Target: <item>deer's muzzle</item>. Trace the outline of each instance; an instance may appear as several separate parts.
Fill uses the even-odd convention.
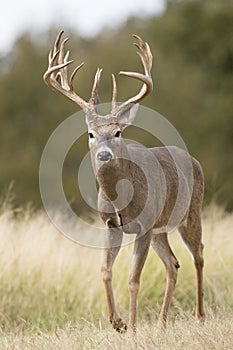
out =
[[[112,154],[108,151],[102,151],[97,154],[97,159],[101,161],[110,161],[108,160],[112,159]]]

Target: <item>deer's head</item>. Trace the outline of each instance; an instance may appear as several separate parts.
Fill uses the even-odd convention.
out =
[[[153,84],[151,76],[152,60],[152,56],[149,45],[138,36],[133,35],[137,41],[136,46],[144,68],[144,74],[133,72],[125,72],[121,71],[119,74],[134,78],[143,82],[143,86],[137,95],[120,104],[117,104],[117,88],[115,76],[112,75],[113,88],[112,101],[112,107],[111,112],[107,115],[101,115],[98,106],[99,101],[98,94],[98,86],[100,81],[102,70],[98,68],[94,80],[90,100],[87,102],[74,92],[73,85],[74,78],[79,69],[83,66],[83,63],[76,67],[69,78],[67,68],[73,61],[69,59],[69,50],[65,55],[65,44],[69,38],[67,38],[61,42],[63,31],[61,31],[56,40],[54,46],[49,55],[49,65],[47,70],[44,75],[44,80],[46,84],[54,90],[59,92],[77,104],[83,110],[85,114],[89,137],[89,146],[92,152],[92,156],[96,162],[106,162],[114,158],[120,157],[120,151],[122,148],[122,142],[121,134],[125,127],[132,123],[137,111],[138,103],[150,93],[153,88]]]

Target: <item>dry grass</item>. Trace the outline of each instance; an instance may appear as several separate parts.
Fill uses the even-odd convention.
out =
[[[170,349],[214,350],[227,349],[231,350],[233,342],[233,333],[232,316],[229,312],[221,315],[213,315],[209,314],[205,326],[198,325],[192,317],[184,315],[171,326],[169,326],[165,333],[161,334],[156,332],[156,326],[148,323],[139,327],[136,338],[133,338],[126,334],[122,335],[116,333],[110,329],[103,329],[84,322],[80,325],[68,325],[64,328],[50,333],[44,333],[39,331],[34,334],[12,333],[1,338],[0,343],[1,349],[15,349],[40,350],[44,349],[55,350],[71,350],[83,349],[87,350],[104,349],[114,350],[137,349],[159,350]]]
[[[229,312],[219,311],[219,314],[214,315],[209,311],[205,326],[198,325],[194,319],[189,315],[184,314],[175,321],[173,325],[169,325],[167,329],[164,333],[160,333],[156,332],[156,327],[150,323],[140,324],[135,338],[127,334],[120,335],[107,327],[102,328],[101,324],[97,327],[83,320],[80,324],[67,325],[63,328],[47,333],[39,331],[32,333],[16,331],[6,335],[2,333],[0,340],[0,345],[1,349],[30,350],[72,350],[82,349],[89,350],[105,349],[112,350],[131,350],[138,349],[159,350],[174,349],[185,350],[189,349],[196,350],[219,350],[223,349],[228,350],[232,350],[233,338],[232,314]]]
[[[189,254],[177,234],[171,234],[170,240],[180,263],[181,267],[171,309],[167,331],[162,334],[156,331],[156,321],[164,292],[165,274],[161,263],[151,250],[143,272],[139,301],[139,317],[137,339],[133,339],[126,335],[119,335],[108,325],[105,301],[100,272],[102,252],[98,250],[85,248],[73,243],[59,234],[49,221],[44,213],[33,213],[29,210],[17,215],[6,205],[0,216],[0,291],[0,349],[50,349],[146,349],[232,349],[233,335],[232,311],[233,305],[233,268],[232,239],[233,215],[227,214],[213,206],[204,213],[205,272],[205,301],[207,312],[207,319],[204,326],[198,325],[193,316],[195,294],[194,269]],[[132,246],[123,247],[115,265],[114,280],[118,306],[124,318],[127,318],[128,299],[127,282]]]

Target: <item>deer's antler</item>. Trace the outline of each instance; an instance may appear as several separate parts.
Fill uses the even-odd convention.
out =
[[[100,80],[102,69],[97,69],[92,90],[91,98],[89,102],[87,102],[74,92],[73,86],[73,82],[75,77],[77,73],[84,64],[84,62],[77,66],[73,71],[69,79],[67,67],[74,61],[69,59],[69,51],[65,52],[65,43],[70,39],[68,38],[64,39],[61,43],[61,38],[64,32],[65,31],[61,31],[58,35],[55,42],[53,49],[49,52],[49,61],[48,68],[44,74],[43,78],[46,84],[54,90],[59,92],[77,104],[85,111],[93,109],[97,99],[98,91],[98,85]]]
[[[80,106],[85,112],[94,110],[96,104],[98,99],[98,86],[100,81],[102,70],[98,68],[95,75],[90,101],[87,102],[74,92],[73,83],[75,76],[85,63],[82,63],[75,68],[69,78],[68,75],[68,66],[74,61],[69,59],[69,51],[65,52],[65,45],[69,38],[64,39],[61,43],[61,39],[64,31],[61,31],[57,37],[53,48],[49,54],[49,61],[48,68],[43,77],[46,84],[54,90],[59,92]],[[151,76],[152,60],[153,59],[149,45],[136,35],[132,35],[138,41],[135,44],[138,49],[138,53],[141,59],[144,69],[144,74],[133,72],[127,72],[121,71],[119,74],[137,79],[144,83],[139,93],[125,102],[118,106],[116,102],[117,94],[117,89],[115,77],[116,76],[112,75],[113,85],[112,108],[112,115],[118,115],[128,108],[131,104],[135,104],[139,102],[153,90],[153,84]]]
[[[144,74],[134,72],[130,72],[120,71],[119,75],[122,75],[137,79],[144,83],[140,91],[136,96],[132,97],[117,107],[116,104],[116,87],[115,76],[113,79],[113,91],[112,106],[114,114],[118,114],[126,109],[132,104],[138,103],[148,95],[153,89],[153,83],[151,75],[152,64],[153,58],[149,45],[145,42],[137,35],[132,35],[138,42],[133,44],[139,49],[138,53],[141,59],[144,69]]]

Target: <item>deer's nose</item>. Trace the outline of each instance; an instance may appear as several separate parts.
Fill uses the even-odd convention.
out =
[[[108,151],[102,151],[97,154],[97,159],[101,161],[107,161],[111,159],[112,158],[112,154]]]

